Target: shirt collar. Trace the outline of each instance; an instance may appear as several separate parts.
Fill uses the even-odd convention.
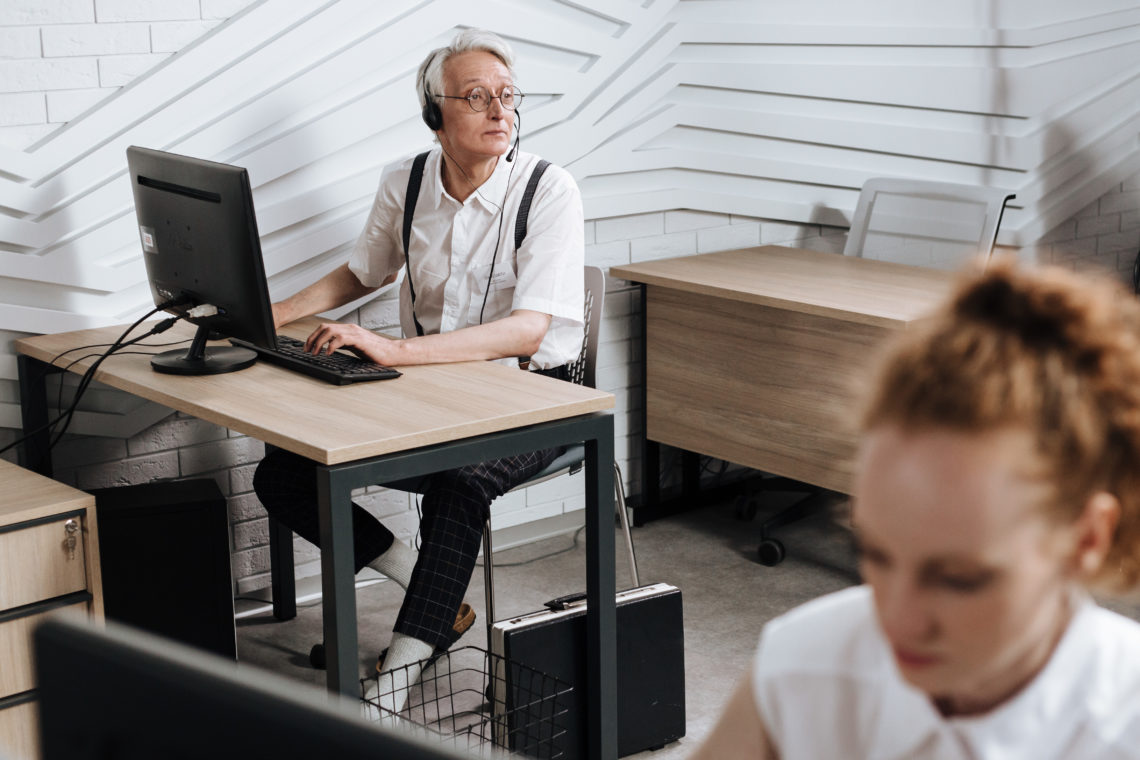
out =
[[[467,202],[479,204],[481,208],[491,213],[498,213],[505,194],[512,164],[506,161],[504,156],[500,156],[491,177],[486,181],[469,197]],[[433,210],[439,208],[447,196],[442,179],[443,157],[442,147],[434,152],[433,159],[425,168],[425,173],[429,173],[432,184],[429,199]]]

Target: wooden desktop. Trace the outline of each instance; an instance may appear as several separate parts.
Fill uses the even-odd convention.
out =
[[[945,272],[781,246],[765,246],[613,267],[610,276],[640,283],[643,291],[644,403],[643,507],[659,503],[657,444],[665,444],[842,492],[849,491],[855,440],[853,397],[870,359],[888,335],[926,314],[948,291],[953,278]]]
[[[305,456],[323,465],[317,472],[321,531],[324,631],[329,689],[352,695],[358,691],[359,663],[357,648],[350,495],[353,488],[420,475],[513,454],[584,441],[586,445],[588,644],[589,756],[616,759],[615,608],[612,459],[613,443],[612,394],[547,378],[486,361],[399,368],[405,374],[397,379],[337,387],[263,362],[236,373],[208,376],[177,376],[154,373],[146,356],[123,354],[106,359],[94,377],[98,381]],[[33,431],[48,420],[44,378],[54,357],[75,347],[112,343],[123,328],[109,327],[18,340],[24,430]],[[281,332],[304,338],[316,323],[314,319],[293,324]],[[181,324],[153,342],[190,337],[192,331]],[[69,370],[82,374],[93,360],[84,358]],[[30,445],[31,457],[44,446],[43,434]],[[49,459],[41,461],[40,470],[50,472]]]

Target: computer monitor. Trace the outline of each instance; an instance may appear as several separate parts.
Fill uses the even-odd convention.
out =
[[[154,304],[199,326],[189,350],[166,351],[151,358],[155,371],[176,374],[217,374],[241,369],[255,363],[256,352],[235,346],[207,346],[208,337],[236,337],[265,348],[275,347],[275,334],[248,174],[243,168],[140,147],[128,147],[127,158],[143,255]]]
[[[107,760],[180,759],[246,760],[257,757],[305,760],[336,758],[340,760],[458,760],[465,757],[443,746],[378,728],[357,715],[357,703],[271,673],[243,666],[112,622],[102,629],[84,620],[56,618],[42,623],[33,634],[39,694],[40,734],[43,760]]]

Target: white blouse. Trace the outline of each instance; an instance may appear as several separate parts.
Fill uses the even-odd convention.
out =
[[[991,758],[1003,760],[1112,760],[1140,757],[1140,624],[1083,599],[1047,665],[1024,690],[989,713],[980,716],[943,718],[926,695],[903,681],[875,618],[870,588],[861,585],[814,600],[765,625],[754,662],[754,695],[765,729],[782,760],[838,758],[956,760]]]

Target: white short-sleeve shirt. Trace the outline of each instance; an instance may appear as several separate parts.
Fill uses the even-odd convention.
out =
[[[986,715],[944,719],[925,694],[904,682],[877,624],[869,587],[862,586],[821,597],[765,625],[753,668],[754,695],[764,726],[781,760],[831,758],[889,760],[1118,760],[1140,758],[1140,624],[1083,599],[1048,663],[1025,689]]]
[[[527,236],[516,254],[514,247],[516,215],[537,156],[519,151],[511,163],[501,157],[491,177],[462,203],[446,193],[441,177],[441,149],[437,146],[427,157],[410,238],[410,266],[415,295],[415,313],[426,334],[447,332],[479,324],[501,319],[519,308],[552,315],[550,327],[530,366],[535,369],[553,368],[578,358],[583,337],[583,277],[584,251],[582,203],[577,186],[566,170],[551,164],[540,180],[528,215]],[[387,276],[404,269],[403,214],[408,183],[414,156],[385,167],[367,222],[350,256],[349,267],[365,286],[379,286]],[[400,290],[401,326],[406,337],[416,335],[409,287],[406,276]]]

